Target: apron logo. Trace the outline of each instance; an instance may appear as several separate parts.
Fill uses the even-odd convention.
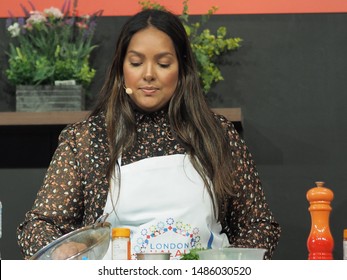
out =
[[[152,242],[149,247],[151,251],[152,250],[176,250],[189,249],[189,242],[183,243],[176,243],[170,242],[172,243],[158,243],[154,244]]]
[[[191,224],[185,224],[180,221],[175,222],[174,218],[168,218],[165,222],[159,221],[156,225],[152,225],[148,228],[144,228],[140,231],[140,235],[136,240],[136,244],[134,247],[134,253],[145,252],[171,252],[173,258],[180,257],[183,253],[187,253],[189,249],[197,247],[201,247],[199,232],[199,228],[196,227],[192,229]]]

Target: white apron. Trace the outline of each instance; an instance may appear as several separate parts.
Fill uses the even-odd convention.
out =
[[[221,226],[214,217],[212,201],[205,187],[202,179],[194,168],[187,155],[176,154],[175,155],[147,158],[121,167],[121,183],[120,192],[118,198],[119,186],[115,181],[111,182],[111,191],[108,195],[104,212],[110,214],[107,219],[114,227],[126,227],[131,229],[131,247],[132,259],[136,259],[136,252],[171,252],[171,259],[179,259],[183,253],[187,253],[193,248],[216,248],[230,245],[225,234],[220,234]],[[111,243],[104,259],[111,259]]]

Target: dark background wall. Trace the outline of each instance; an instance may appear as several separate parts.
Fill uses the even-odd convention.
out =
[[[213,16],[208,25],[212,30],[221,25],[227,26],[230,35],[244,38],[243,47],[226,57],[222,67],[225,81],[219,83],[208,96],[212,107],[241,107],[243,114],[243,135],[256,161],[268,201],[283,231],[274,259],[307,259],[306,241],[309,234],[311,223],[306,196],[306,192],[315,185],[315,181],[325,181],[327,186],[333,190],[335,197],[332,203],[332,212],[330,218],[330,226],[335,242],[334,259],[342,259],[342,232],[347,226],[347,190],[346,186],[347,120],[345,116],[347,101],[347,62],[347,14],[283,14],[279,15],[225,15]],[[0,198],[3,204],[3,236],[0,242],[0,248],[2,259],[21,259],[15,239],[15,228],[23,219],[24,214],[31,206],[42,181],[52,151],[56,144],[56,137],[63,127],[59,126],[0,127]],[[91,89],[92,95],[96,94],[102,84],[105,70],[110,60],[120,28],[126,17],[104,17],[99,20],[98,31],[95,39],[100,45],[93,58],[93,63],[97,69],[97,75]],[[12,89],[5,82],[3,75],[0,81],[0,111],[14,110],[14,104],[8,98],[8,94]],[[0,18],[0,53],[2,62],[4,62],[3,48],[6,47],[5,35],[5,20]],[[94,103],[90,98],[88,107]]]

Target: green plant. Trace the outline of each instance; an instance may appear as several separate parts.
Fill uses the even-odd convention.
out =
[[[242,39],[237,37],[231,37],[227,38],[227,28],[224,26],[220,26],[217,30],[215,35],[207,28],[200,30],[208,21],[213,14],[219,9],[214,6],[208,11],[206,15],[202,15],[200,22],[191,23],[189,16],[188,4],[189,0],[183,0],[183,11],[180,17],[189,38],[194,55],[197,62],[199,74],[204,92],[208,93],[213,85],[224,79],[218,65],[218,59],[224,54],[237,49],[241,46]],[[154,3],[150,1],[140,1],[139,3],[142,7],[142,9],[156,9],[165,10],[165,7],[157,3]]]
[[[77,16],[77,1],[75,0],[72,13],[70,13],[70,1],[64,3],[62,9],[52,7],[39,12],[29,0],[33,12],[29,12],[23,5],[22,7],[25,14],[25,18],[9,18],[7,22],[7,28],[10,38],[8,57],[8,67],[5,72],[10,83],[14,85],[24,85],[53,84],[57,80],[74,80],[85,87],[90,84],[95,74],[95,69],[91,68],[89,62],[89,58],[92,51],[97,46],[92,44],[92,39],[95,31],[96,23],[96,18],[102,14],[102,10],[90,15]]]
[[[200,248],[194,248],[190,250],[189,253],[184,253],[180,259],[181,260],[199,260],[199,254],[196,252],[199,251],[205,250],[204,248],[198,249]]]

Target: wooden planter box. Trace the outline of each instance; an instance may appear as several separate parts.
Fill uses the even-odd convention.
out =
[[[0,126],[25,125],[63,125],[72,123],[80,121],[85,119],[90,113],[90,111],[73,111],[69,112],[0,112]],[[241,108],[213,108],[213,111],[219,114],[223,115],[233,122],[236,127],[242,129],[242,124],[243,118]]]
[[[16,112],[38,112],[61,111],[83,111],[85,106],[85,92],[81,85],[57,85],[51,86],[47,85],[43,86],[30,86],[25,85],[16,87]]]

